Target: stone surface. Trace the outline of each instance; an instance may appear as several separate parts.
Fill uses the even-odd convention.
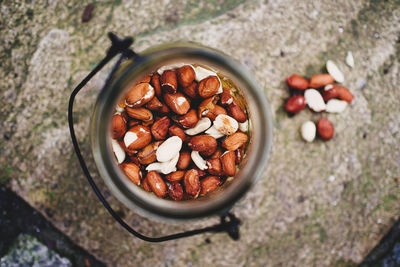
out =
[[[345,266],[359,264],[400,216],[400,139],[400,35],[400,5],[398,1],[287,1],[283,0],[255,1],[151,1],[96,1],[92,19],[87,23],[80,22],[84,7],[80,1],[38,3],[34,4],[21,1],[3,1],[0,5],[0,81],[0,170],[0,182],[6,184],[46,216],[51,212],[51,221],[74,241],[110,265],[123,266],[237,265],[242,266],[277,265],[300,266]],[[274,144],[268,167],[259,183],[235,206],[234,211],[244,222],[241,228],[242,239],[234,243],[227,235],[206,235],[159,244],[146,243],[131,237],[118,226],[101,206],[84,178],[72,149],[67,126],[67,101],[72,89],[104,55],[109,44],[106,34],[109,30],[121,35],[137,37],[133,48],[138,52],[156,44],[182,40],[194,41],[222,50],[250,68],[264,89],[274,114]],[[334,60],[345,75],[345,84],[355,96],[355,102],[341,114],[325,114],[335,124],[336,134],[332,141],[307,144],[300,139],[299,128],[303,121],[311,119],[315,121],[322,116],[307,110],[289,119],[282,105],[289,94],[284,78],[293,73],[309,76],[320,72],[328,59]],[[95,165],[91,163],[90,168],[105,194],[124,219],[142,232],[156,236],[216,223],[217,218],[177,224],[165,223],[146,219],[123,207],[112,197],[95,172]],[[107,69],[97,75],[77,99],[76,118],[78,134],[86,160],[91,161],[88,128],[91,113],[98,91],[107,73]],[[356,66],[352,69],[344,63],[347,50],[352,51]]]
[[[0,258],[0,262],[1,266],[8,267],[31,266],[38,266],[49,267],[53,266],[68,267],[72,266],[71,262],[66,258],[61,257],[55,252],[50,250],[43,244],[33,237],[25,234],[21,234],[15,241],[12,249],[4,257]]]
[[[50,251],[54,251],[61,256],[69,260],[72,266],[83,267],[83,266],[104,267],[105,265],[69,239],[69,238],[53,226],[51,222],[47,221],[41,213],[39,213],[27,203],[8,188],[0,184],[0,258],[10,252],[14,243],[21,235],[25,235],[33,237],[41,243],[46,245]],[[52,210],[47,210],[46,215],[51,218],[52,214]]]

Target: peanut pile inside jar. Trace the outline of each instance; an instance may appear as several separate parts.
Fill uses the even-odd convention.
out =
[[[182,200],[195,199],[217,189],[221,185],[234,177],[237,171],[238,166],[245,156],[245,151],[249,141],[249,123],[245,101],[239,94],[237,89],[231,80],[213,71],[206,66],[178,64],[163,67],[148,75],[135,84],[128,85],[127,92],[116,108],[116,112],[113,116],[111,124],[112,147],[116,158],[121,168],[132,182],[137,185],[161,198],[167,198],[178,201]]]

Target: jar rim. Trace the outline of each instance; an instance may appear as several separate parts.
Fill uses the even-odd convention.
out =
[[[95,162],[101,176],[115,197],[131,209],[143,214],[164,219],[189,219],[209,216],[229,210],[233,204],[241,198],[258,179],[266,166],[272,143],[272,117],[268,102],[256,80],[247,68],[223,53],[214,49],[193,43],[171,43],[150,48],[141,53],[135,60],[127,64],[113,76],[110,84],[100,91],[92,114],[90,132],[91,147]],[[148,73],[167,63],[186,59],[195,62],[205,62],[206,66],[210,65],[229,73],[229,78],[233,78],[235,84],[240,88],[247,103],[251,102],[250,112],[252,116],[251,120],[252,124],[257,126],[252,133],[253,142],[257,142],[247,156],[247,161],[235,176],[231,183],[217,195],[209,197],[177,202],[171,200],[161,199],[145,191],[128,180],[119,167],[114,158],[110,143],[109,130],[109,123],[114,112],[114,107],[127,84],[138,78],[143,74]]]

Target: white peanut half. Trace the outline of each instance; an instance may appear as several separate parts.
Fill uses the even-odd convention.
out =
[[[343,112],[346,108],[348,104],[346,101],[336,99],[332,99],[328,101],[326,105],[326,111],[332,113],[339,113]]]
[[[354,68],[354,59],[351,51],[347,51],[346,59],[344,60],[346,60],[346,64],[352,68]]]
[[[176,166],[179,159],[179,153],[177,153],[171,160],[167,162],[163,162],[162,164],[162,168],[161,172],[164,174],[168,174],[172,172],[176,171]]]
[[[129,131],[127,132],[126,133],[124,137],[124,143],[126,147],[129,147],[129,145],[136,141],[138,137],[136,133],[134,132]]]
[[[301,127],[301,135],[304,140],[308,142],[312,142],[315,138],[316,134],[316,125],[311,121],[307,121],[303,123]]]
[[[162,166],[163,163],[158,162],[154,162],[154,163],[149,164],[146,168],[147,171],[155,171],[161,173],[162,168],[163,164]]]
[[[324,87],[324,91],[327,91],[333,88],[334,87],[333,84],[329,84]]]
[[[149,164],[146,168],[147,171],[155,171],[164,174],[168,174],[172,172],[176,171],[176,166],[179,159],[179,153],[176,155],[170,160],[166,162],[156,162]]]
[[[239,126],[238,122],[233,118],[229,116],[224,114],[219,114],[214,121],[214,127],[220,132],[226,135],[230,135],[234,133],[238,130]]]
[[[182,63],[176,63],[174,64],[167,65],[160,67],[157,71],[157,73],[160,75],[162,75],[165,70],[170,70],[174,69],[179,68],[185,65],[189,65],[188,64]],[[191,65],[190,66],[193,68]]]
[[[215,126],[210,127],[207,131],[204,132],[207,134],[215,138],[216,139],[218,139],[224,136],[225,136],[225,135],[216,129]]]
[[[337,66],[332,60],[328,60],[326,63],[326,68],[328,72],[334,79],[336,81],[339,83],[343,83],[344,81],[344,76],[342,72],[341,72]]]
[[[200,119],[197,124],[192,128],[188,128],[190,129],[185,130],[185,133],[191,136],[198,134],[202,132],[203,132],[209,128],[210,128],[211,124],[211,120],[209,118],[205,117],[201,119]]]
[[[120,107],[117,103],[116,108],[116,114],[121,114],[124,110],[124,108]]]
[[[192,151],[191,153],[191,157],[196,166],[201,170],[209,169],[208,168],[207,163],[201,156],[198,151]]]
[[[156,157],[159,162],[166,162],[171,160],[172,159],[178,154],[182,147],[182,139],[177,136],[172,136],[167,139],[160,145],[156,151]]]
[[[202,67],[198,66],[194,68],[195,74],[195,79],[198,83],[199,82],[205,78],[209,76],[216,76],[218,77],[216,73],[212,71]]]
[[[250,124],[249,120],[244,121],[246,122],[240,123],[239,122],[239,127],[240,131],[245,132],[247,132],[249,127],[249,122]]]
[[[317,90],[310,88],[305,91],[304,96],[307,104],[310,108],[316,112],[320,112],[326,109],[326,105],[321,95]]]
[[[126,155],[124,150],[116,140],[112,139],[111,142],[113,151],[116,157],[119,164],[121,164],[125,159]]]

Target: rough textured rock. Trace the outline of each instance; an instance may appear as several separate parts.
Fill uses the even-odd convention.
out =
[[[0,56],[0,134],[0,181],[9,186],[41,212],[52,211],[50,220],[77,243],[111,265],[173,266],[178,265],[289,265],[347,266],[359,263],[400,216],[399,192],[400,154],[400,59],[400,4],[396,1],[287,1],[283,0],[257,1],[193,1],[189,0],[162,2],[152,1],[137,1],[97,2],[91,20],[87,23],[80,22],[84,7],[80,1],[38,3],[34,4],[18,1],[1,3],[0,30],[1,35]],[[264,89],[274,114],[274,145],[268,168],[260,182],[235,206],[234,211],[244,222],[241,229],[242,237],[238,244],[225,235],[205,235],[162,244],[149,244],[132,238],[115,223],[101,206],[82,175],[72,149],[67,126],[67,100],[72,89],[102,57],[109,43],[106,37],[107,30],[122,35],[136,37],[135,50],[139,52],[153,45],[180,40],[190,40],[220,49],[249,67]],[[309,76],[321,72],[327,59],[333,59],[345,74],[345,84],[355,96],[355,102],[343,113],[326,115],[336,126],[336,134],[332,141],[307,144],[302,141],[298,130],[303,121],[322,117],[307,110],[289,119],[282,105],[289,94],[283,79],[293,73]],[[178,224],[150,221],[123,207],[113,198],[95,173],[95,168],[92,162],[90,167],[110,202],[126,220],[141,231],[155,236],[215,223],[217,218]],[[103,70],[82,92],[77,99],[76,117],[78,133],[86,158],[91,161],[88,128],[92,107],[107,70]],[[353,51],[356,66],[351,70],[344,62],[347,50]],[[212,243],[204,242],[207,236]]]
[[[30,266],[38,266],[49,267],[54,266],[67,267],[72,266],[70,261],[66,258],[61,257],[55,252],[50,250],[43,244],[33,237],[25,234],[21,234],[14,243],[13,247],[10,250],[4,257],[0,258],[0,262],[2,266],[7,267]]]

